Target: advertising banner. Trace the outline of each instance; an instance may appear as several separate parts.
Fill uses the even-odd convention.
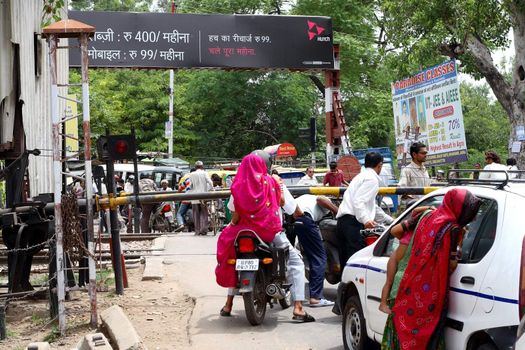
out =
[[[331,19],[327,17],[239,15],[178,14],[162,13],[91,12],[69,11],[69,18],[96,27],[96,32],[88,47],[89,67],[185,68],[237,68],[270,69],[274,68],[293,69],[330,69],[334,67]],[[78,50],[70,50],[70,66],[80,66],[80,55]]]
[[[65,140],[66,146],[66,154],[68,157],[73,155],[79,152],[79,147],[78,122],[78,118],[73,118],[75,116],[78,114],[77,105],[77,97],[73,94],[69,94],[66,102],[66,106],[64,118],[72,118],[65,122],[65,130],[66,136]],[[73,158],[74,159],[78,159],[78,156]]]
[[[397,160],[401,160],[406,151],[406,158],[410,159],[409,147],[416,139],[427,145],[428,153],[426,165],[439,165],[464,161],[468,160],[458,80],[455,60],[451,60],[419,72],[413,76],[392,83],[392,92]]]

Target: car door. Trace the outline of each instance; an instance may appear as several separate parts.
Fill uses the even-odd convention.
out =
[[[481,301],[487,301],[490,293],[489,291],[481,290],[482,283],[493,259],[494,254],[491,250],[497,230],[498,215],[500,215],[499,205],[495,199],[481,198],[483,202],[475,219],[468,225],[461,249],[461,257],[456,270],[451,274],[450,278],[449,307],[447,321],[447,344],[460,344],[454,340],[456,337],[465,338],[461,333],[465,324],[468,324],[477,302],[480,302],[480,295],[485,296]]]
[[[366,271],[366,289],[365,296],[366,300],[365,315],[368,325],[375,333],[382,334],[386,323],[387,315],[378,309],[381,298],[381,292],[386,280],[386,273],[388,260],[390,256],[400,243],[397,239],[386,232],[379,240],[374,250],[374,255],[370,260]],[[432,206],[436,207],[440,205],[445,195],[441,194],[424,199],[414,207],[406,211],[394,222],[397,223],[407,218],[411,215],[412,209],[418,206]]]

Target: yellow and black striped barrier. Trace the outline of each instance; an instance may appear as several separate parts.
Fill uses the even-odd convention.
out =
[[[141,193],[137,195],[126,193],[121,193],[121,196],[115,197],[110,195],[106,196],[97,197],[96,201],[98,210],[105,209],[113,209],[120,205],[157,203],[164,202],[174,202],[194,200],[209,200],[227,198],[231,195],[230,190],[222,190],[220,191],[214,191],[197,193],[189,192],[184,193],[170,192],[153,192]],[[343,195],[348,187],[288,187],[291,194],[295,197],[305,194],[320,195],[339,197]],[[425,195],[440,188],[438,187],[380,187],[378,195]]]

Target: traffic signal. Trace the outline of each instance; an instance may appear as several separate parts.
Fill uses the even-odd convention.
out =
[[[122,160],[126,159],[131,160],[133,159],[136,153],[135,138],[131,135],[111,135],[109,136],[101,136],[97,141],[97,149],[98,155],[100,160]]]
[[[107,150],[109,154],[109,158],[112,160],[131,160],[135,157],[136,153],[136,149],[135,140],[132,135],[111,135],[107,137]]]

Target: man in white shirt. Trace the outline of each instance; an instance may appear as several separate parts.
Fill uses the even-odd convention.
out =
[[[509,170],[506,166],[502,164],[499,156],[496,152],[492,151],[487,151],[485,154],[485,159],[486,165],[482,170]],[[504,172],[485,172],[481,171],[479,175],[479,180],[505,180],[507,177]]]
[[[195,171],[190,173],[188,178],[191,186],[188,192],[193,192],[198,193],[207,192],[214,186],[208,174],[204,170],[203,162],[198,160],[195,164]],[[208,228],[209,224],[207,206],[199,200],[191,200],[193,218],[195,229],[195,235],[206,235],[208,232]]]
[[[359,232],[364,228],[374,228],[377,224],[375,220],[376,215],[376,211],[381,209],[377,207],[376,199],[379,189],[380,181],[379,174],[381,170],[383,162],[383,157],[380,153],[374,152],[368,152],[365,157],[365,169],[359,174],[352,179],[348,188],[345,192],[336,217],[337,221],[336,233],[340,243],[339,247],[339,251],[341,267],[343,268],[350,257],[355,253],[366,246],[364,239]]]
[[[306,170],[306,175],[302,177],[298,183],[296,184],[299,186],[318,186],[320,185],[314,175],[314,168],[309,166]]]
[[[414,142],[410,148],[410,153],[412,161],[405,167],[401,171],[400,179],[398,185],[400,187],[428,187],[432,183],[424,163],[427,156],[427,149],[425,144],[418,142]],[[408,201],[420,198],[423,195],[407,195],[402,197],[402,199]]]

